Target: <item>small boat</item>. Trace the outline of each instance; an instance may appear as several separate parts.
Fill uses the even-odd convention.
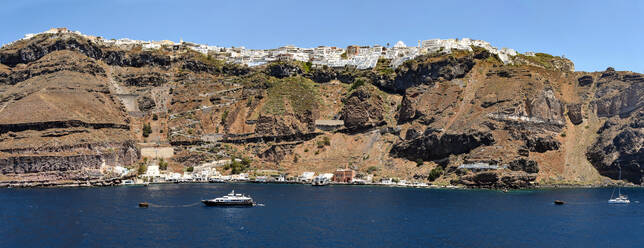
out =
[[[330,181],[327,177],[322,176],[318,176],[314,178],[311,184],[313,185],[311,186],[324,186],[329,185]]]
[[[211,178],[208,181],[211,183],[224,183],[225,181],[223,179],[219,178],[213,178],[215,177]]]
[[[255,204],[253,200],[250,196],[246,196],[242,194],[235,194],[234,189],[232,192],[225,196],[212,199],[208,200],[202,200],[202,204],[203,203],[207,206],[254,206]]]
[[[149,204],[146,202],[143,202],[139,203],[139,205],[140,208],[145,208],[149,207]]]
[[[618,196],[615,198],[613,198],[614,192],[611,194],[611,198],[608,201],[608,203],[615,204],[628,204],[630,203],[630,199],[629,201],[628,196],[624,195],[621,194],[621,185],[618,185]],[[621,182],[621,168],[620,166],[619,175],[619,179]]]
[[[561,200],[555,200],[554,203],[556,205],[563,205],[565,202]]]
[[[619,194],[618,197],[609,199],[608,203],[626,204],[630,203],[630,201],[626,195]]]

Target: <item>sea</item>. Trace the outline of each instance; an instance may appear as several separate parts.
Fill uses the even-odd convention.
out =
[[[509,191],[437,189],[336,185],[318,187],[288,184],[161,184],[157,185],[83,188],[0,188],[0,247],[644,247],[644,206],[638,201],[644,201],[644,188],[625,188],[621,191],[631,198],[632,204],[607,204],[613,188],[546,189]],[[237,193],[250,194],[259,205],[251,208],[219,207],[205,207],[199,200],[225,195],[233,189]],[[138,208],[138,202],[150,202],[150,208]],[[554,205],[553,200],[564,200],[566,205]]]

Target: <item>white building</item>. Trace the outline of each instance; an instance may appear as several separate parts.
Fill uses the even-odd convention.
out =
[[[162,174],[162,179],[163,177],[165,181],[178,181],[182,178],[182,174],[181,173],[171,172],[167,172]]]
[[[149,165],[144,175],[142,176],[147,177],[159,177],[160,175],[159,166],[157,165]]]
[[[243,47],[235,47],[227,48],[181,41],[179,45],[206,55],[215,55],[217,59],[222,59],[232,63],[244,64],[250,66],[257,66],[281,59],[288,59],[305,62],[311,62],[316,65],[334,67],[354,66],[359,69],[367,69],[375,67],[379,58],[383,57],[391,60],[391,66],[395,68],[404,62],[423,54],[438,52],[451,53],[452,49],[472,51],[472,46],[480,47],[498,56],[503,63],[509,64],[513,63],[512,57],[517,55],[516,50],[504,48],[500,49],[492,46],[488,41],[465,39],[435,39],[420,41],[418,47],[407,47],[404,42],[398,41],[392,48],[386,48],[378,45],[372,46],[360,46],[357,53],[346,56],[346,49],[326,46],[320,46],[313,48],[301,48],[289,45],[274,49],[259,50],[247,49]],[[127,38],[106,40],[101,37],[96,37],[82,34],[76,31],[70,31],[65,28],[54,28],[42,33],[51,34],[74,34],[82,36],[101,45],[128,48],[139,46],[146,50],[160,49],[165,45],[180,46],[170,41],[150,41],[132,40]],[[31,39],[39,34],[26,34],[24,39]]]
[[[249,180],[249,176],[248,173],[241,173],[239,174],[231,175],[231,180],[238,181],[247,181]]]
[[[298,182],[311,182],[315,174],[314,172],[303,172],[297,179]]]
[[[391,185],[395,184],[391,178],[383,178],[380,180],[380,184],[387,185]]]
[[[324,173],[320,175],[320,176],[329,180],[329,181],[332,180],[332,179],[334,175],[333,173]]]
[[[113,168],[113,172],[118,175],[120,176],[124,176],[128,174],[129,172],[130,171],[126,168],[121,166],[116,166]]]

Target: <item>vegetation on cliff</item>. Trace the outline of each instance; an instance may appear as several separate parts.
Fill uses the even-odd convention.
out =
[[[217,53],[205,55],[180,47],[147,51],[140,47],[122,49],[99,47],[89,40],[68,35],[38,37],[28,41],[21,41],[0,50],[0,166],[3,174],[25,180],[26,174],[89,170],[98,171],[102,163],[135,167],[140,161],[137,143],[154,140],[174,147],[174,157],[158,162],[165,170],[179,172],[216,160],[233,158],[224,173],[237,173],[259,169],[274,169],[293,175],[306,171],[327,172],[346,167],[357,170],[359,175],[376,174],[381,177],[459,184],[475,187],[526,187],[539,183],[578,182],[596,184],[609,182],[621,166],[626,181],[642,183],[642,173],[637,165],[642,163],[642,76],[636,73],[608,70],[594,73],[572,72],[573,64],[565,58],[540,53],[516,56],[514,65],[501,63],[499,57],[480,47],[464,50],[443,51],[416,57],[393,69],[389,60],[381,58],[373,69],[358,70],[354,67],[331,68],[298,61],[276,61],[255,68],[225,63]]]

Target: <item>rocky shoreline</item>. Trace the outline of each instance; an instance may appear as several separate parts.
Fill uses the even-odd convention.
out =
[[[63,187],[96,187],[117,186],[121,185],[123,179],[117,178],[113,178],[111,179],[105,179],[83,180],[77,180],[55,181],[6,181],[0,182],[0,188],[40,188]]]
[[[511,188],[503,187],[472,187],[460,185],[426,185],[402,184],[393,184],[371,183],[360,184],[350,183],[331,183],[331,185],[366,186],[393,187],[418,188],[437,189],[486,190],[499,190],[503,191],[514,190],[528,190],[537,189],[541,190],[554,189],[600,188],[613,187],[618,185],[617,183],[609,184],[608,183],[602,184],[577,185],[571,184],[547,184],[541,185],[535,184],[531,186]],[[49,182],[41,181],[10,181],[0,182],[0,188],[71,188],[102,187],[108,187],[127,186],[122,184],[125,178],[113,178],[109,179],[97,179],[84,181],[80,180],[73,180]],[[235,181],[233,182],[220,182],[226,184],[248,183],[261,184],[301,184],[306,185],[310,183],[290,182],[269,182],[247,181]],[[208,182],[183,182],[179,183],[173,182],[165,182],[161,183],[150,183],[153,184],[211,184]],[[621,187],[636,188],[644,188],[644,185],[626,184]]]

